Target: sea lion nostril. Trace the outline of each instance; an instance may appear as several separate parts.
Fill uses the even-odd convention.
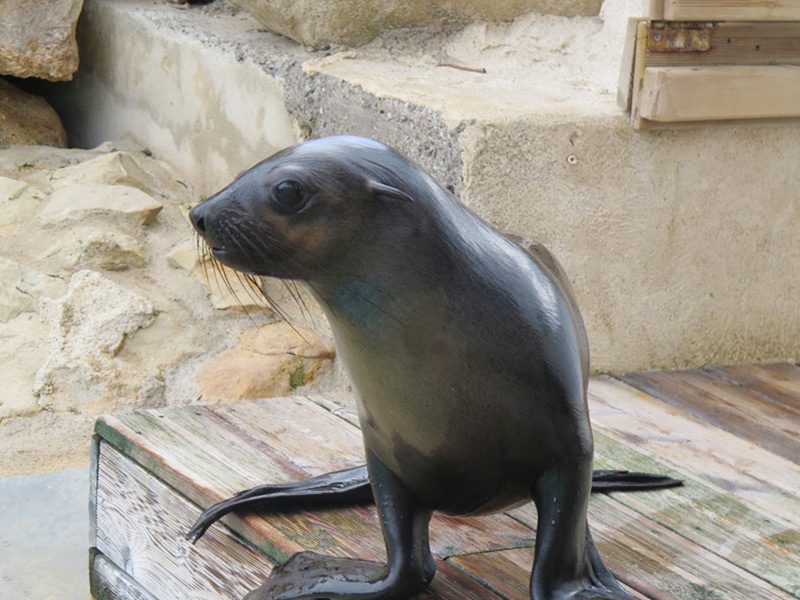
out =
[[[189,212],[190,220],[195,229],[201,233],[205,233],[206,230],[204,216],[200,215],[196,207]]]

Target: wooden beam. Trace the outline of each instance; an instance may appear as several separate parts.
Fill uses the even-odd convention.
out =
[[[710,29],[710,49],[702,52],[665,52],[647,51],[645,59],[646,67],[675,66],[751,65],[800,65],[800,22],[791,23],[722,22]]]
[[[638,99],[638,116],[654,122],[705,121],[741,119],[800,117],[800,66],[716,66],[712,67],[650,67],[645,70]]]
[[[634,63],[637,39],[637,32],[640,22],[640,18],[629,18],[626,30],[624,50],[622,59],[617,98],[618,106],[622,109],[627,112],[631,110],[632,88],[633,83]]]
[[[663,0],[663,18],[667,20],[684,21],[784,21],[800,20],[800,0]]]

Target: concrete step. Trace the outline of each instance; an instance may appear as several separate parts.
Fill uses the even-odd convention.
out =
[[[171,162],[205,193],[216,190],[243,168],[301,138],[349,132],[377,138],[409,155],[498,228],[542,241],[555,253],[572,278],[589,331],[595,370],[615,371],[785,359],[800,355],[800,311],[796,311],[800,263],[795,241],[800,233],[799,123],[707,125],[637,133],[614,101],[626,19],[642,9],[638,1],[607,0],[599,17],[526,15],[510,23],[475,23],[459,31],[402,30],[387,33],[362,48],[309,51],[288,39],[262,31],[252,19],[223,2],[186,10],[140,0],[87,0],[79,29],[82,65],[74,82],[51,94],[76,145],[92,146],[106,139],[130,136]]]

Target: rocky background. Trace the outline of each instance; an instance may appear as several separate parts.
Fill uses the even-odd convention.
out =
[[[322,318],[296,300],[296,290],[287,290],[278,282],[266,282],[267,291],[297,323],[290,325],[265,306],[261,298],[232,272],[218,272],[204,261],[187,218],[188,209],[201,199],[183,179],[144,148],[125,142],[109,142],[90,150],[70,149],[58,116],[42,99],[22,91],[14,82],[0,77],[0,365],[0,476],[86,464],[93,423],[97,415],[113,411],[290,394],[315,381],[317,388],[336,385],[332,366],[333,344],[313,331]],[[0,75],[61,80],[70,79],[78,64],[74,34],[82,0],[4,0],[0,5]]]

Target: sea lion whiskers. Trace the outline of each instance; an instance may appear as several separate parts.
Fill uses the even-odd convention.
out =
[[[297,329],[282,307],[271,297],[258,281],[255,275],[248,273],[242,273],[235,271],[239,280],[244,286],[253,301],[260,306],[259,300],[265,300],[272,310],[283,321],[301,338],[308,343],[311,343],[302,332]],[[252,237],[243,235],[238,238],[232,238],[245,255],[249,257],[250,254],[247,250],[239,241],[247,244],[250,248],[258,253],[259,247]],[[299,301],[299,292],[296,297],[290,290],[290,295],[297,304],[305,320],[308,313],[304,302]],[[242,233],[239,229],[233,228],[233,233]],[[290,289],[284,280],[281,280],[286,288]],[[258,297],[254,297],[253,292]]]

